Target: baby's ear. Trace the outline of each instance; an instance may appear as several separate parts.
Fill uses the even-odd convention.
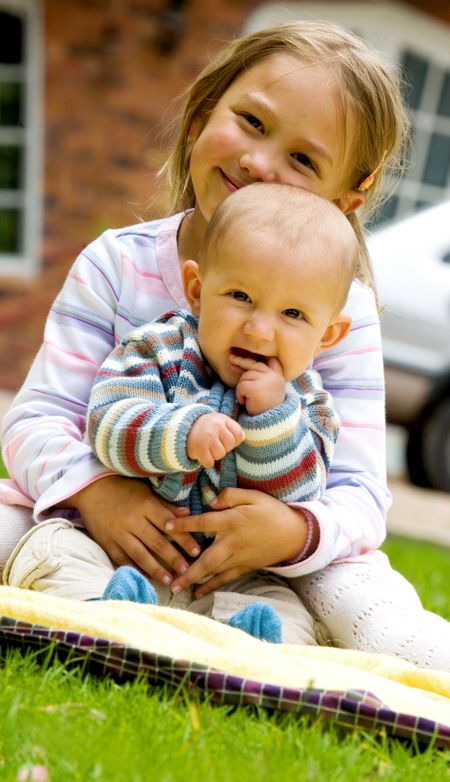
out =
[[[314,354],[318,355],[322,352],[336,345],[346,337],[350,329],[352,320],[350,316],[340,313],[329,325],[326,329]]]
[[[201,282],[199,266],[194,260],[187,260],[183,263],[182,270],[182,279],[185,296],[190,306],[191,310],[194,315],[198,316],[200,311],[200,302]]]

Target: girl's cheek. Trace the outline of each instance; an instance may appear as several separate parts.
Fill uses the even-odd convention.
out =
[[[239,136],[236,128],[229,124],[221,127],[220,128],[216,126],[210,128],[208,143],[208,146],[218,152],[223,153],[234,149],[238,140]]]

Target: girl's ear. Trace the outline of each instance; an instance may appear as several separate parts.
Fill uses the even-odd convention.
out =
[[[200,311],[200,302],[201,282],[199,266],[194,260],[187,260],[183,263],[182,270],[182,279],[184,291],[187,300],[194,315],[198,316]]]
[[[330,348],[336,345],[346,337],[350,329],[352,320],[350,316],[340,313],[337,317],[326,329],[314,354],[316,356],[325,350]]]
[[[339,198],[333,200],[334,204],[346,215],[354,212],[365,202],[365,193],[354,189],[348,191]]]

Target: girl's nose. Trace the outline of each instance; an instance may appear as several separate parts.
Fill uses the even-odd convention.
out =
[[[270,153],[261,151],[246,151],[241,157],[240,162],[241,168],[250,176],[253,181],[270,182],[275,182],[278,180],[274,158]]]
[[[244,325],[244,333],[253,339],[259,341],[272,341],[274,338],[274,329],[270,318],[260,313],[253,313],[251,317],[246,322]]]

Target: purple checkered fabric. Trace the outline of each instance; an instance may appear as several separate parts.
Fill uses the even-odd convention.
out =
[[[154,686],[166,684],[177,686],[181,683],[188,683],[220,704],[250,705],[325,718],[347,727],[356,727],[384,732],[394,737],[416,741],[421,744],[433,743],[436,748],[450,749],[450,725],[439,724],[430,720],[392,711],[370,692],[354,690],[340,691],[290,688],[246,679],[199,664],[147,652],[122,644],[69,631],[59,630],[0,616],[0,648],[46,649],[52,644],[56,655],[97,675],[108,675],[118,682],[128,681],[137,677]]]

